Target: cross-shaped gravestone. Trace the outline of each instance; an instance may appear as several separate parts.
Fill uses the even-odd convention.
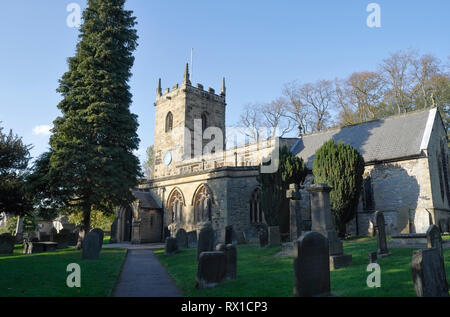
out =
[[[290,216],[290,229],[291,241],[294,241],[300,237],[302,233],[303,228],[302,224],[302,220],[300,206],[301,195],[299,190],[299,186],[296,184],[291,184],[289,188],[286,193],[286,196],[289,200]]]

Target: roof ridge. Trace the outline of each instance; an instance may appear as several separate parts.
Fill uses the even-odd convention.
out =
[[[331,128],[324,131],[317,132],[304,135],[301,137],[306,137],[319,135],[328,133],[328,132],[340,130],[351,127],[358,126],[375,122],[390,120],[398,118],[412,115],[424,112],[429,112],[437,108],[435,107],[433,108],[422,109],[411,111],[406,113],[396,114],[391,115],[384,118],[380,118],[374,119],[367,121],[351,124]]]

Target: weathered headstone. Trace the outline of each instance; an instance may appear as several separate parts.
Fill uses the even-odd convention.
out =
[[[387,243],[386,231],[386,227],[384,215],[381,211],[377,211],[375,214],[375,222],[377,242],[378,249],[377,252],[377,256],[380,257],[388,256],[390,254],[388,250]]]
[[[187,232],[187,240],[188,248],[196,248],[197,246],[197,232],[195,231],[189,231],[191,232]]]
[[[268,229],[268,240],[269,246],[280,246],[281,244],[281,238],[279,226],[269,226]]]
[[[177,240],[176,239],[171,237],[167,237],[165,243],[165,253],[166,255],[170,255],[178,252]]]
[[[225,244],[232,244],[233,242],[233,226],[231,225],[227,226],[226,225],[225,232]]]
[[[70,231],[66,229],[62,229],[61,231],[54,236],[52,241],[58,243],[57,249],[63,249],[68,247],[69,245],[70,239],[70,235],[71,235]]]
[[[412,233],[411,230],[410,212],[410,208],[407,206],[402,206],[404,207],[400,207],[397,211],[397,229],[398,233],[403,234],[407,234]]]
[[[186,231],[183,229],[181,228],[177,230],[175,237],[177,242],[177,246],[179,250],[183,249],[188,248],[188,241]]]
[[[204,252],[213,251],[214,249],[214,232],[212,228],[212,226],[208,225],[209,226],[204,226],[200,231],[198,239],[197,248],[197,259],[199,259],[200,255],[200,253]]]
[[[38,234],[38,238],[40,242],[50,242],[50,235],[44,232],[39,231]]]
[[[224,244],[218,244],[216,247],[216,251],[221,251],[225,253],[226,261],[226,279],[235,279],[237,274],[237,251],[236,246],[235,246],[231,244],[226,245]]]
[[[443,251],[441,234],[439,228],[435,225],[434,224],[430,226],[429,227],[426,233],[427,239],[427,247],[430,248],[434,248],[438,251],[440,256],[443,258]]]
[[[99,240],[99,247],[101,251],[101,249],[103,244],[104,236],[104,232],[103,230],[98,228],[95,228],[90,231],[93,232],[97,233]]]
[[[321,234],[317,232],[310,231],[305,233],[298,239],[294,243],[294,296],[301,297],[324,296],[330,296],[330,267],[329,246],[329,242],[327,238]]]
[[[290,235],[291,241],[295,241],[301,236],[303,228],[303,222],[302,218],[300,201],[301,199],[301,195],[297,184],[291,184],[289,188],[286,193],[287,200],[289,198],[290,222]]]
[[[448,297],[449,295],[448,283],[447,283],[444,263],[437,249],[433,248],[432,249],[416,250],[413,254],[411,265],[412,275],[415,289],[417,297]]]
[[[111,226],[111,232],[110,243],[116,243],[118,242],[117,238],[118,226],[118,218],[116,217],[113,222]]]
[[[258,230],[259,239],[259,243],[260,247],[264,247],[268,246],[268,231],[267,227],[263,226]]]
[[[217,286],[226,276],[226,257],[225,252],[219,251],[212,251],[208,252],[201,252],[199,256],[198,267],[196,281],[196,288],[209,288]]]
[[[57,233],[58,235],[58,230],[57,232],[56,228],[53,227],[50,232],[50,241],[52,242],[56,242],[55,240],[56,238]]]
[[[7,233],[0,235],[0,254],[12,254],[14,249],[15,239],[11,234]]]
[[[100,240],[101,237],[97,231],[91,230],[85,237],[83,242],[82,251],[82,259],[93,260],[95,260],[99,258],[100,253],[101,249]]]
[[[448,223],[449,222],[445,219],[440,219],[439,222],[440,229],[441,233],[445,233],[449,232]]]
[[[339,238],[335,228],[334,218],[331,212],[330,196],[329,194],[332,188],[325,184],[314,184],[307,188],[310,195],[312,230],[325,236],[329,240],[330,267],[332,270],[348,266],[352,264],[352,255],[343,254],[343,245]]]
[[[79,236],[79,232],[77,231],[73,231],[75,232],[70,232],[69,236],[69,240],[68,245],[71,246],[76,246],[78,241]]]

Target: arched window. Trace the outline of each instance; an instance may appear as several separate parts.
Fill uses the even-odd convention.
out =
[[[201,117],[202,123],[202,131],[204,132],[207,128],[207,117],[206,113],[203,113]]]
[[[202,185],[197,191],[194,198],[194,219],[196,223],[198,223],[212,220],[211,209],[211,197],[206,186]]]
[[[250,203],[250,222],[253,223],[264,223],[263,214],[260,204],[260,188],[256,188],[252,193]]]
[[[165,132],[167,132],[172,131],[173,127],[173,116],[171,112],[169,112],[166,117],[165,128]]]
[[[183,221],[183,208],[185,204],[184,199],[181,193],[176,189],[175,189],[170,196],[169,200],[168,201],[168,220],[169,224],[172,223],[182,223]]]

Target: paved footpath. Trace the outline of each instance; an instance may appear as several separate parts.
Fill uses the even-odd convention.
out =
[[[163,248],[164,244],[133,245],[120,244],[110,244],[103,247],[127,248],[128,252],[120,277],[114,292],[114,297],[178,297],[183,296],[181,292],[176,286],[164,267],[160,263],[154,254],[152,250],[156,249]]]

